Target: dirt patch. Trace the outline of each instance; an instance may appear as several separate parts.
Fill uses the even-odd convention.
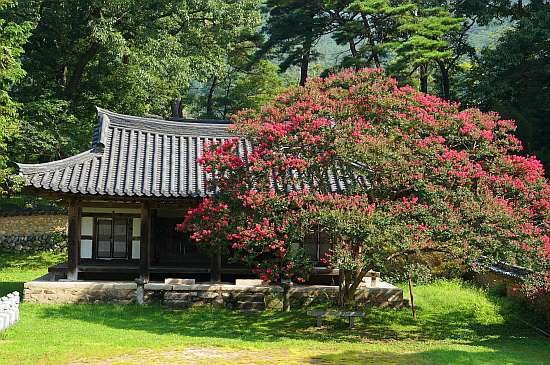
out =
[[[150,349],[140,350],[135,353],[122,355],[107,359],[80,359],[76,361],[67,363],[71,365],[87,365],[91,364],[106,365],[140,364],[163,365],[183,364],[187,365],[218,364],[260,365],[265,364],[273,364],[286,358],[280,350],[276,350],[277,354],[272,354],[270,350],[263,351],[239,350],[237,351],[229,349],[200,347],[196,348],[190,348],[167,350],[158,350]]]

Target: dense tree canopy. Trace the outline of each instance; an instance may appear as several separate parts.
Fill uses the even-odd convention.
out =
[[[494,47],[487,47],[481,52],[479,61],[471,76],[476,82],[476,86],[471,89],[473,96],[472,104],[476,104],[485,110],[496,110],[504,117],[516,120],[518,127],[516,134],[522,141],[527,152],[537,156],[547,166],[550,162],[549,138],[550,134],[550,78],[550,2],[539,0],[535,0],[523,5],[519,2],[507,9],[513,24],[502,33]]]
[[[346,71],[322,80],[310,80],[305,87],[291,89],[260,111],[245,111],[236,116],[232,131],[240,138],[245,137],[254,147],[244,154],[239,147],[244,141],[238,138],[212,146],[200,161],[211,174],[211,188],[219,192],[215,198],[205,200],[198,209],[190,212],[182,227],[195,232],[193,236],[201,246],[226,253],[236,249],[235,259],[255,266],[262,279],[273,280],[288,276],[301,278],[295,247],[308,232],[322,231],[332,236],[333,252],[326,262],[333,267],[340,268],[343,276],[342,303],[349,301],[355,288],[369,269],[381,269],[392,258],[427,252],[444,252],[449,259],[472,265],[483,255],[534,268],[547,273],[550,250],[549,220],[550,190],[541,165],[535,158],[517,156],[522,144],[510,134],[516,129],[513,121],[500,119],[495,113],[483,113],[476,109],[459,110],[458,106],[432,96],[417,93],[409,87],[399,87],[380,70],[365,69],[357,72]],[[536,289],[546,288],[548,283],[540,282]],[[337,174],[340,180],[330,179],[331,174]]]
[[[6,158],[5,153],[6,143],[13,135],[17,127],[16,122],[16,118],[19,105],[13,101],[9,93],[14,84],[20,80],[25,75],[25,71],[21,68],[20,56],[23,51],[23,45],[30,35],[30,31],[32,27],[30,23],[17,24],[0,18],[0,184],[5,183],[6,171]],[[6,0],[0,0],[0,10],[4,9],[10,6],[10,2]]]
[[[167,116],[171,100],[180,100],[190,92],[192,84],[207,81],[212,75],[221,77],[228,67],[228,55],[236,48],[244,33],[253,33],[260,19],[258,0],[232,1],[83,1],[77,0],[47,1],[32,1],[20,0],[18,5],[3,12],[2,17],[17,23],[29,21],[37,25],[25,47],[25,57],[21,59],[28,76],[12,91],[12,97],[24,106],[20,114],[21,136],[17,145],[12,146],[12,158],[25,161],[36,161],[36,156],[64,157],[79,152],[89,144],[89,136],[95,121],[95,105],[134,115],[149,113]]]

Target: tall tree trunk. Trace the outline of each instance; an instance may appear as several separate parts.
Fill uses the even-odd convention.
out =
[[[78,62],[76,67],[72,74],[70,79],[65,89],[65,100],[71,100],[73,97],[82,78],[85,69],[88,63],[98,52],[100,48],[100,44],[94,41],[90,46],[85,53],[78,58]]]
[[[445,66],[444,62],[441,60],[437,59],[434,61],[436,61],[440,69],[442,79],[443,97],[444,100],[450,100],[450,94],[449,75],[448,70]]]
[[[300,86],[304,86],[307,80],[308,76],[309,64],[311,60],[311,53],[313,45],[313,29],[309,29],[309,31],[305,35],[305,39],[302,45],[302,56],[300,68]],[[312,11],[309,15],[310,18],[313,19],[315,15]]]
[[[300,80],[299,85],[303,87],[306,83],[308,75],[309,64],[310,60],[310,56],[311,48],[305,48],[304,47],[301,61],[300,74]]]
[[[213,98],[218,84],[219,78],[216,76],[214,76],[208,95],[206,106],[206,113],[209,117],[213,117]]]
[[[428,65],[426,64],[422,64],[424,65],[420,65],[419,69],[420,75],[420,91],[425,94],[429,93],[428,92]]]
[[[182,108],[182,100],[180,99],[178,100],[171,100],[170,104],[171,108],[171,116],[174,118],[181,118],[183,117]]]

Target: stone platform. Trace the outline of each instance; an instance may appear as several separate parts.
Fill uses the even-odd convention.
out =
[[[129,304],[136,301],[137,283],[132,281],[49,281],[50,276],[47,275],[24,284],[23,302],[64,304],[69,303],[92,303],[96,304],[111,303]],[[151,282],[144,285],[144,302],[149,304],[156,303],[162,303],[167,292],[180,293],[179,297],[186,298],[183,302],[185,307],[194,307],[212,305],[216,307],[222,307],[235,308],[239,296],[245,293],[264,293],[267,308],[278,308],[282,307],[283,288],[277,284],[251,285],[245,281],[243,286],[230,283],[216,283],[176,284],[160,282]],[[378,307],[400,308],[407,303],[403,299],[403,290],[385,282],[377,281],[375,287],[367,286],[362,286],[357,289],[355,301]],[[338,286],[308,285],[295,285],[289,289],[292,307],[297,308],[304,307],[337,297]]]

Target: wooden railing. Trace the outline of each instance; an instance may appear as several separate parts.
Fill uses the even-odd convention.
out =
[[[12,293],[8,294],[0,299],[0,332],[5,329],[13,325],[18,321],[19,317],[19,307],[20,297],[19,292],[15,291]]]

